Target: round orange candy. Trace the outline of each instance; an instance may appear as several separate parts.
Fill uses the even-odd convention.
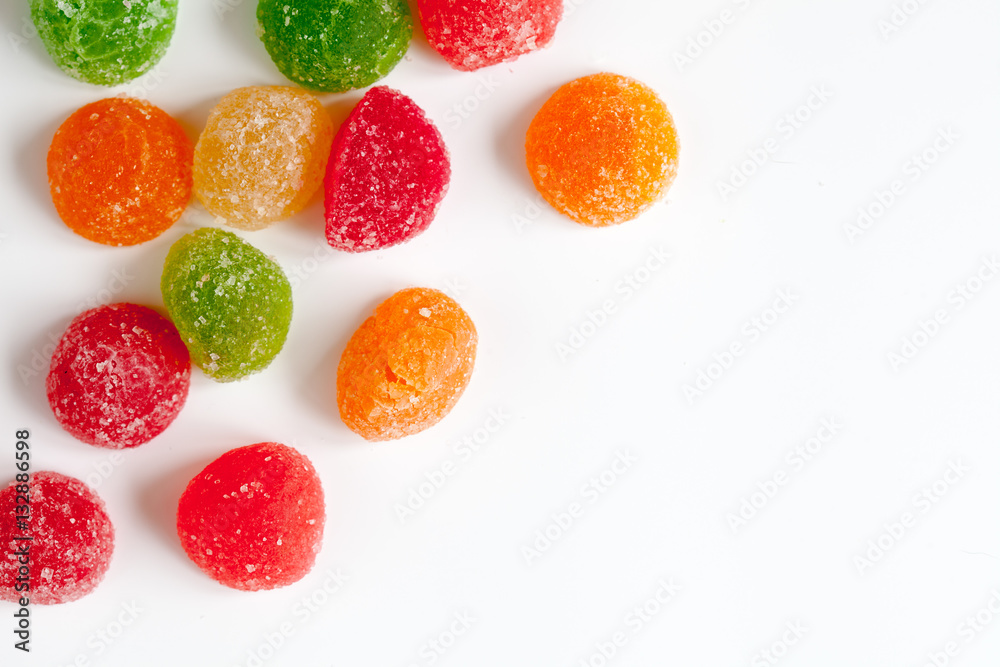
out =
[[[601,73],[580,78],[563,85],[546,102],[535,116],[528,130],[526,142],[527,165],[536,188],[553,207],[579,223],[591,226],[609,226],[633,219],[663,197],[676,176],[679,147],[673,120],[665,104],[652,89],[635,79],[615,74]]]
[[[89,240],[112,246],[127,246],[142,243],[158,236],[180,218],[191,197],[193,147],[180,125],[168,114],[145,100],[116,97],[91,103],[74,112],[58,129],[50,146],[47,163],[52,200],[60,217],[70,229]]]
[[[440,291],[424,288],[409,288],[396,293],[377,307],[374,315],[368,318],[353,335],[341,357],[337,378],[337,399],[341,417],[348,427],[369,441],[395,439],[420,432],[440,421],[455,405],[467,386],[473,370],[477,344],[477,334],[474,324],[459,304]]]

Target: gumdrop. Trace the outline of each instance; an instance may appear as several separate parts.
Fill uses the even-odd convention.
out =
[[[553,207],[579,223],[591,226],[604,226],[618,224],[636,217],[664,196],[677,174],[678,144],[674,122],[666,106],[654,91],[640,82],[625,76],[603,73],[574,80],[559,88],[540,109],[530,125],[526,142],[527,165],[536,188]]]
[[[468,71],[516,59],[520,56],[547,46],[553,38],[563,10],[563,0],[417,0],[421,25],[431,46],[444,57],[453,68]]]
[[[211,111],[206,126],[197,143],[194,155],[194,188],[199,199],[210,212],[231,226],[248,230],[259,229],[295,214],[305,207],[321,183],[333,136],[333,126],[329,115],[315,96],[297,88],[278,86],[256,86],[237,89],[225,96]]]
[[[231,232],[214,228],[202,228],[184,236],[172,246],[165,261],[161,282],[161,291],[166,307],[195,363],[212,379],[222,382],[237,380],[267,367],[283,347],[290,324],[292,312],[291,286],[279,265],[260,251]]]
[[[178,122],[157,107],[144,100],[116,97],[91,103],[74,112],[56,131],[48,153],[47,166],[52,200],[60,217],[70,229],[89,240],[112,246],[135,245],[157,237],[180,218],[191,197],[193,147]]]
[[[47,396],[56,418],[65,430],[81,441],[101,447],[116,449],[136,447],[156,437],[171,424],[185,403],[190,385],[190,356],[177,330],[170,321],[147,307],[128,303],[117,303],[86,311],[73,320],[56,347],[46,383]]]
[[[54,472],[42,471],[30,475],[30,483],[15,481],[0,492],[0,543],[3,547],[4,558],[0,558],[0,599],[14,602],[25,596],[33,604],[51,605],[74,601],[91,593],[102,581],[110,564],[114,548],[114,529],[101,498],[80,480]],[[28,515],[18,511],[18,505],[23,506],[24,490],[28,491]],[[22,566],[28,569],[28,590],[23,590],[23,571],[19,571]],[[29,551],[26,565],[19,557],[26,547]],[[30,535],[31,540],[16,539]]]
[[[191,480],[180,499],[177,514],[177,530],[183,548],[191,560],[208,575],[226,586],[245,591],[272,589],[295,583],[310,571],[320,550],[325,520],[324,496],[320,480],[310,460],[291,447],[269,441],[230,450],[215,460]]]
[[[382,86],[370,89],[342,125],[334,141],[325,179],[326,233],[328,241],[334,248],[354,252],[380,249],[408,241],[425,230],[431,223],[447,190],[450,177],[449,156],[441,134],[416,103],[398,91]]]
[[[377,307],[374,315],[366,320],[351,337],[341,357],[337,374],[337,400],[341,417],[349,428],[370,441],[395,439],[420,432],[434,425],[450,412],[466,388],[474,367],[477,343],[477,332],[471,319],[457,303],[442,292],[424,288],[409,288],[396,293]]]
[[[329,92],[341,92],[367,86],[386,76],[404,56],[412,35],[412,21],[407,0],[260,0],[257,11],[261,39],[277,68],[292,81],[310,90]]]
[[[129,81],[150,70],[164,56],[174,31],[178,0],[30,0],[32,18],[46,50],[60,68],[74,78],[93,84],[109,86]]]

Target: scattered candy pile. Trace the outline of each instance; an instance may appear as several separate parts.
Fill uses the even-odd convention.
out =
[[[243,230],[257,230],[303,211],[323,183],[327,243],[349,253],[376,250],[410,241],[430,226],[450,185],[451,164],[443,136],[413,99],[386,86],[370,88],[337,132],[319,98],[290,86],[252,86],[231,91],[213,108],[194,148],[177,121],[147,101],[118,97],[90,103],[71,115],[55,133],[47,159],[52,202],[65,225],[88,240],[109,245],[134,245],[156,238],[180,218],[193,193],[221,223]],[[291,286],[278,263],[232,232],[206,227],[182,236],[168,249],[160,289],[169,319],[144,306],[122,303],[89,310],[73,320],[54,352],[45,388],[56,419],[73,437],[97,447],[132,448],[149,441],[170,426],[187,399],[192,361],[216,382],[236,381],[267,368],[284,346],[293,314]],[[665,194],[676,174],[678,145],[672,118],[656,92],[632,78],[598,73],[566,83],[538,111],[526,136],[527,167],[538,191],[559,211],[584,225],[607,226],[635,218]],[[311,461],[289,446],[262,443],[227,451],[191,480],[177,506],[177,531],[184,551],[199,568],[224,585],[243,590],[270,589],[294,583],[311,569],[321,546],[325,514],[322,486]],[[344,424],[368,441],[390,440],[421,432],[447,416],[462,395],[473,373],[478,339],[475,324],[458,303],[436,289],[409,288],[390,296],[356,330],[341,355],[336,377],[337,405]],[[311,91],[341,92],[370,85],[388,74],[406,53],[414,29],[406,0],[260,0],[257,9],[261,40],[277,68],[290,80]],[[163,57],[175,25],[177,0],[31,0],[32,17],[52,58],[67,73],[90,84],[113,85],[141,75]],[[76,600],[98,585],[110,563],[114,532],[101,500],[79,480],[44,471],[30,480],[35,537],[30,599],[46,604]],[[431,45],[454,69],[472,70],[515,59],[550,44],[562,14],[562,0],[418,0],[420,21]],[[3,545],[13,544],[15,494],[27,490],[14,484],[0,493]],[[0,598],[16,599],[17,562],[0,558]]]

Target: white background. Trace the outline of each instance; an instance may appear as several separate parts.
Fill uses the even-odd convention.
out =
[[[773,647],[782,666],[922,666],[953,641],[951,665],[992,667],[1000,657],[1000,618],[969,635],[964,619],[1000,602],[1000,499],[998,442],[1000,277],[959,306],[955,290],[999,254],[998,197],[1000,6],[986,0],[908,1],[912,16],[888,36],[878,26],[892,16],[894,0],[760,1],[577,0],[546,51],[474,74],[452,71],[419,37],[385,83],[412,96],[441,128],[454,160],[452,186],[430,230],[407,245],[368,255],[324,254],[321,202],[264,232],[240,233],[296,275],[294,319],[286,348],[268,370],[241,383],[219,385],[195,371],[188,403],[172,427],[154,441],[120,455],[81,444],[59,429],[44,397],[44,374],[31,370],[82,306],[114,298],[160,307],[159,269],[172,241],[211,220],[197,204],[161,238],[132,249],[107,248],[75,236],[59,221],[49,199],[44,157],[55,129],[77,107],[116,92],[137,92],[180,119],[195,139],[213,103],[234,87],[285,82],[254,35],[255,2],[184,0],[172,46],[160,66],[143,80],[109,91],[74,81],[56,69],[26,26],[27,2],[0,4],[0,203],[0,263],[3,285],[0,479],[13,478],[14,428],[31,428],[35,470],[52,469],[96,482],[118,532],[115,556],[105,581],[92,595],[68,605],[34,608],[31,656],[12,650],[13,605],[0,604],[0,665],[257,665],[430,665],[602,665],[599,646],[624,633],[609,665],[767,665],[761,651]],[[679,175],[665,203],[617,229],[579,227],[536,201],[523,161],[523,136],[534,112],[560,84],[598,70],[633,75],[659,91],[675,117],[682,146]],[[186,559],[174,531],[175,504],[189,478],[229,448],[267,440],[294,445],[313,460],[323,480],[328,514],[323,548],[312,574],[286,589],[246,594],[217,585]],[[380,300],[410,284],[450,289],[474,319],[482,339],[473,381],[453,413],[433,429],[398,442],[367,444],[340,423],[334,401],[335,366],[347,338]],[[852,244],[844,228],[898,178],[904,191]],[[395,508],[449,460],[457,471],[404,523]],[[894,369],[888,356],[940,309],[948,319],[908,362]],[[814,435],[825,417],[844,426],[807,464],[797,468],[785,456]],[[725,200],[718,187],[770,138],[778,150]],[[736,531],[726,517],[781,471],[787,481]],[[576,501],[583,513],[535,559],[522,550]],[[557,349],[609,298],[616,311],[565,360]],[[455,446],[485,424],[491,410],[503,410],[507,422],[467,462]],[[794,295],[794,306],[753,340],[744,328],[766,312],[781,289]],[[620,451],[636,459],[596,501],[584,485],[611,465]],[[632,610],[654,596],[664,578],[681,590],[637,629]],[[958,136],[917,179],[911,168],[942,129]],[[913,499],[945,476],[951,461],[969,469],[930,503]],[[362,93],[323,96],[338,124]],[[701,370],[718,378],[693,402],[683,392]],[[648,275],[638,270],[658,247],[671,254],[668,265]],[[745,349],[725,371],[710,364],[736,341]],[[869,567],[857,561],[881,535],[885,553]],[[906,512],[915,518],[899,539],[882,534]],[[675,57],[699,36],[706,48],[682,66]],[[626,275],[649,279],[630,299],[618,284]],[[716,38],[705,27],[725,10],[731,20]],[[814,87],[825,87],[830,99],[802,111]],[[447,634],[462,612],[474,619],[460,637]],[[336,572],[349,578],[335,594],[322,590]],[[791,133],[781,121],[798,110],[805,120]],[[428,642],[439,638],[451,648],[436,654]]]

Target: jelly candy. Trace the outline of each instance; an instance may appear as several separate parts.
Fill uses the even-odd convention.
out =
[[[377,307],[374,315],[368,318],[351,337],[340,359],[337,377],[337,400],[341,416],[346,425],[366,439],[373,441],[393,439],[417,433],[437,423],[454,407],[467,386],[473,370],[477,344],[477,332],[471,319],[455,301],[436,289],[410,288],[396,293]]]
[[[268,442],[233,449],[220,456],[191,480],[180,499],[177,512],[177,530],[182,546],[190,559],[212,578],[229,587],[250,591],[278,588],[296,582],[309,572],[321,547],[325,516],[324,496],[321,483],[310,460],[292,448],[278,443]]]
[[[211,111],[206,126],[197,143],[194,155],[194,188],[199,199],[210,212],[234,227],[250,230],[264,227],[275,221],[287,218],[304,208],[321,183],[333,136],[333,125],[328,114],[316,97],[296,88],[277,86],[257,86],[237,89],[225,96]]]
[[[286,77],[307,89],[328,92],[341,92],[370,85],[388,74],[405,54],[412,35],[412,20],[406,0],[260,0],[257,10],[261,38],[274,63]]]
[[[390,88],[379,86],[369,90],[342,125],[334,141],[325,179],[326,203],[326,235],[331,247],[353,252],[380,249],[407,241],[424,231],[430,224],[447,190],[450,177],[450,161],[441,134],[424,113],[410,98]]]
[[[179,124],[165,112],[144,100],[117,97],[100,100],[82,107],[67,118],[55,133],[47,157],[48,174],[52,199],[60,218],[76,233],[92,241],[113,246],[135,245],[157,237],[180,218],[190,199],[192,184],[192,145]]]
[[[552,40],[563,9],[563,0],[418,0],[418,10],[421,24],[430,44],[456,69],[468,71],[516,59],[521,55],[545,47]]]
[[[190,383],[190,356],[174,325],[167,319],[147,307],[128,303],[117,303],[86,311],[73,320],[55,349],[46,383],[48,400],[59,423],[76,438],[93,445],[117,449],[135,447],[148,441],[162,432],[175,418],[185,403]]]
[[[161,291],[166,307],[194,361],[212,379],[223,382],[239,379],[266,368],[282,348],[289,328],[292,312],[291,287],[280,266],[257,249],[231,232],[214,228],[202,228],[184,236],[171,247],[166,259],[161,280]]]
[[[132,80],[151,69],[164,55],[174,31],[178,0],[30,0],[32,18],[46,50],[59,67],[74,78],[93,84],[111,86]]]
[[[0,540],[4,555],[0,560],[0,600],[15,601],[27,596],[31,603],[47,605],[74,601],[92,592],[103,579],[110,564],[114,548],[114,529],[101,498],[80,480],[54,472],[41,471],[30,475],[30,483],[15,481],[0,492]],[[29,590],[25,591],[18,580],[22,565],[28,569]],[[17,555],[24,552],[26,541],[16,538],[29,536],[33,539],[27,541],[29,553],[26,564]],[[28,492],[28,516],[17,510],[22,505],[25,488]]]
[[[664,195],[677,174],[678,144],[673,120],[665,105],[654,91],[640,82],[625,76],[603,73],[576,79],[559,88],[541,108],[530,124],[526,141],[527,165],[536,188],[553,207],[579,223],[594,226],[614,225],[636,217]]]

